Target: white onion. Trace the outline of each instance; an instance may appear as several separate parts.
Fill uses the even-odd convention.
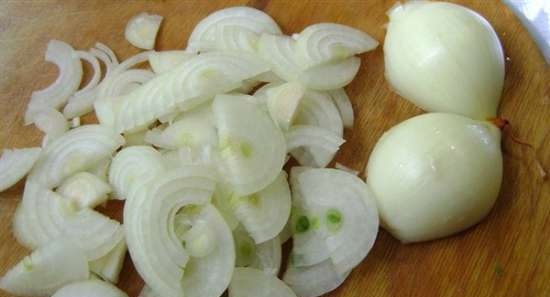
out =
[[[239,221],[235,215],[231,203],[231,199],[233,192],[230,185],[225,184],[221,182],[217,184],[216,190],[212,198],[211,202],[217,209],[223,217],[226,222],[233,232],[239,225]]]
[[[351,27],[339,24],[331,23],[318,23],[307,27],[300,33],[296,36],[296,52],[299,57],[301,66],[305,69],[318,65],[334,61],[342,60],[361,53],[372,50],[378,46],[378,42],[366,33]]]
[[[257,48],[257,44],[259,37],[257,33],[250,29],[237,25],[221,25],[216,28],[216,32],[215,47],[217,50],[228,51],[239,51],[250,52],[255,53]]]
[[[268,110],[273,119],[281,129],[288,130],[296,115],[300,101],[304,95],[305,91],[304,87],[300,84],[291,82],[265,90],[267,98],[266,100]]]
[[[335,61],[317,65],[304,70],[300,66],[300,59],[296,53],[296,41],[287,36],[282,36],[266,34],[262,34],[258,42],[258,52],[261,57],[270,62],[273,72],[282,79],[286,81],[296,81],[310,89],[319,90],[331,90],[340,88],[350,83],[357,73],[361,62],[360,58],[352,57],[339,61]]]
[[[118,222],[88,208],[78,209],[69,201],[29,179],[26,183],[22,201],[14,219],[14,234],[20,243],[29,248],[35,248],[63,237],[69,238],[85,252],[89,260],[95,260],[108,253],[124,236],[123,231]]]
[[[254,240],[250,236],[246,230],[240,224],[239,226],[233,230],[233,235],[235,243],[236,259],[236,267],[250,267],[258,269],[267,274],[275,276],[278,274],[280,268],[282,257],[281,242],[278,236],[259,244],[255,244]]]
[[[285,133],[285,137],[287,145],[287,150],[290,151],[303,147],[311,149],[314,148],[321,149],[333,155],[337,152],[339,147],[346,141],[331,131],[320,127],[309,125],[295,125]]]
[[[331,261],[328,260],[315,265],[306,267],[295,267],[291,264],[285,273],[283,279],[286,284],[300,297],[315,297],[320,296],[333,290],[340,286],[348,276],[349,272],[342,275],[336,271]]]
[[[56,190],[57,193],[70,200],[74,201],[76,206],[78,209],[87,208],[94,208],[108,200],[108,195],[111,191],[111,186],[98,177],[88,172],[80,172],[65,179],[61,185]]]
[[[109,183],[113,186],[115,197],[119,199],[127,199],[130,193],[141,185],[155,178],[159,174],[165,170],[163,159],[161,154],[153,148],[148,146],[132,146],[123,149],[114,157],[109,170]]]
[[[0,192],[12,186],[25,176],[31,169],[40,156],[41,148],[35,147],[36,148],[13,149],[4,149],[0,161]]]
[[[353,169],[338,162],[336,162],[334,166],[335,168],[336,169],[345,171],[349,173],[357,176],[359,175],[359,171]]]
[[[122,269],[127,250],[127,246],[125,240],[123,239],[108,253],[102,257],[96,260],[89,262],[90,270],[99,276],[103,279],[112,283],[118,283],[119,275]]]
[[[90,90],[96,87],[98,84],[100,80],[101,76],[101,71],[99,63],[96,57],[92,54],[88,52],[80,51],[76,51],[76,55],[81,59],[86,61],[92,65],[93,73],[93,75],[89,82],[86,85],[86,86],[74,93],[73,96],[77,96],[82,93]]]
[[[87,170],[87,171],[103,181],[107,181],[107,177],[109,170],[111,162],[111,156],[109,156],[99,161],[97,161],[95,166]]]
[[[75,282],[67,285],[63,287],[52,295],[52,297],[73,297],[77,296],[88,297],[128,297],[128,295],[113,285],[109,283],[98,280],[85,280],[87,281]]]
[[[148,132],[145,139],[148,142],[158,147],[173,149],[184,147],[198,148],[206,146],[213,146],[217,145],[218,139],[211,107],[210,104],[198,107],[183,113],[176,120],[163,130],[158,129],[154,129]]]
[[[78,55],[70,45],[61,41],[55,40],[51,40],[48,44],[45,56],[46,61],[56,64],[59,70],[59,75],[54,83],[44,89],[33,92],[25,116],[25,124],[29,124],[34,122],[33,117],[36,111],[47,107],[51,107],[56,109],[61,107],[78,88],[80,84],[82,76],[82,64]]]
[[[296,294],[284,283],[275,276],[265,274],[259,270],[251,268],[236,268],[233,275],[229,289],[229,297],[296,297]]]
[[[182,63],[196,56],[195,54],[180,50],[173,50],[169,51],[154,51],[150,53],[149,59],[149,63],[153,71],[157,74],[161,74],[169,71],[176,67]]]
[[[328,93],[320,92],[308,91],[304,96],[299,107],[298,113],[295,120],[296,124],[305,125],[315,125],[329,130],[335,133],[338,137],[343,137],[343,122],[338,110]],[[326,167],[333,158],[338,149],[327,149],[316,147],[309,147],[304,150],[296,150],[292,151],[292,155],[302,165],[314,167]]]
[[[209,15],[200,21],[193,30],[187,44],[187,51],[194,52],[213,50],[216,46],[217,30],[225,31],[222,28],[226,26],[236,26],[250,31],[257,34],[263,33],[280,34],[281,30],[274,20],[268,15],[262,11],[249,7],[241,6],[237,6],[219,10]]]
[[[235,196],[231,197],[231,202],[233,209],[235,215],[257,244],[267,241],[277,236],[284,227],[290,215],[291,203],[291,196],[286,174],[283,170],[272,183],[260,191],[247,196]]]
[[[114,71],[118,68],[114,68],[111,73],[119,73],[109,75],[96,87],[81,93],[77,96],[71,97],[63,110],[63,113],[66,118],[72,118],[84,115],[94,110],[94,104],[98,98],[103,98],[116,96],[126,94],[138,87],[140,85],[150,80],[154,76],[151,71],[140,69],[134,69],[121,72]]]
[[[44,108],[35,112],[33,116],[34,123],[36,127],[40,130],[45,133],[43,144],[43,146],[57,138],[66,132],[69,128],[69,124],[63,115],[57,110],[53,108]]]
[[[239,96],[220,95],[215,98],[212,107],[219,135],[220,147],[224,176],[230,183],[237,195],[246,195],[254,193],[262,189],[274,181],[279,174],[283,166],[286,152],[284,136],[274,123],[268,114],[263,111],[252,101],[253,97],[243,95]]]
[[[163,17],[158,15],[143,12],[139,14],[132,17],[128,22],[125,29],[125,36],[126,40],[136,47],[143,49],[150,50],[154,48],[156,36],[161,24]]]
[[[479,222],[491,209],[498,195],[503,173],[500,145],[500,129],[488,122],[475,121],[459,115],[439,113],[430,113],[415,117],[399,124],[386,132],[376,145],[369,159],[367,169],[368,183],[376,195],[381,218],[385,228],[401,241],[406,242],[423,241],[447,236],[465,229]]]
[[[169,72],[159,76],[140,87],[133,92],[115,101],[99,99],[95,104],[97,116],[102,124],[115,127],[116,131],[126,131],[148,123],[165,114],[173,111],[177,107],[189,109],[198,105],[216,94],[231,90],[243,80],[255,76],[268,70],[267,66],[257,58],[251,55],[212,52],[203,54],[191,59]]]
[[[353,107],[349,98],[345,90],[340,88],[341,89],[332,90],[328,92],[337,107],[343,122],[345,128],[352,128],[354,120],[354,116]]]
[[[220,214],[208,202],[215,188],[215,173],[206,167],[187,166],[169,172],[160,176],[150,183],[142,184],[139,190],[134,193],[125,206],[124,219],[127,230],[127,241],[129,250],[137,270],[151,288],[161,296],[219,296],[226,287],[229,282],[234,264],[235,257],[231,233]],[[190,228],[198,221],[206,221],[215,235],[216,248],[206,257],[189,259],[189,254],[183,244],[174,223],[178,210],[188,215]],[[186,268],[190,266],[188,274]]]
[[[31,178],[48,188],[52,188],[58,186],[63,179],[77,172],[85,170],[95,165],[97,161],[101,160],[110,155],[119,147],[124,143],[123,137],[102,126],[96,125],[85,125],[69,131],[53,141],[44,148],[42,152],[42,156],[39,158],[29,176]]]
[[[504,56],[501,44],[497,35],[487,20],[475,12],[460,5],[443,2],[415,1],[395,6],[389,13],[390,20],[384,44],[385,68],[386,77],[394,89],[405,98],[427,111],[456,113],[480,120],[495,117],[499,103],[504,80]]]
[[[24,258],[15,266],[8,271],[0,280],[0,288],[12,294],[20,296],[44,297],[52,295],[55,291],[65,285],[75,281],[85,280],[89,277],[88,264],[86,256],[75,244],[68,240],[62,239],[58,239],[34,251],[31,255]]]
[[[297,207],[294,224],[294,243],[292,253],[293,265],[298,267],[316,264],[324,258],[319,256],[314,249],[322,249],[324,257],[329,256],[336,271],[342,275],[353,268],[364,259],[373,245],[377,235],[378,227],[378,215],[374,198],[367,185],[356,176],[341,170],[331,169],[293,168],[291,180],[294,202]]]

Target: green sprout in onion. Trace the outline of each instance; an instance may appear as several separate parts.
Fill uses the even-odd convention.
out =
[[[336,232],[342,227],[343,221],[342,215],[340,211],[336,209],[330,209],[326,211],[325,218],[326,223],[329,231]]]
[[[309,230],[310,228],[310,221],[307,216],[303,216],[303,215],[299,217],[298,218],[295,225],[295,230],[297,234],[303,233]]]

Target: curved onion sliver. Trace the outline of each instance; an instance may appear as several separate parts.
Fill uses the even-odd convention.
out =
[[[25,191],[14,221],[14,234],[20,243],[31,249],[62,238],[69,238],[86,253],[88,260],[95,260],[107,254],[123,238],[124,233],[119,223],[93,210],[86,208],[79,210],[68,200],[29,179],[25,186]]]
[[[53,293],[52,297],[72,297],[76,296],[97,297],[128,297],[127,294],[122,291],[115,286],[107,282],[102,281],[98,280],[85,280],[87,281],[75,282],[67,285],[63,287],[54,294]]]
[[[50,143],[43,149],[41,158],[39,158],[29,176],[29,178],[34,180],[47,188],[53,188],[57,186],[67,177],[77,172],[86,170],[93,166],[99,161],[109,156],[119,147],[124,143],[124,138],[105,127],[98,125],[84,125],[69,131]]]
[[[36,148],[13,149],[4,149],[0,161],[0,192],[12,186],[25,176],[31,169],[40,156],[41,148],[35,147]]]
[[[277,34],[281,34],[281,30],[275,21],[267,14],[260,10],[249,7],[238,6],[219,10],[209,15],[198,23],[193,30],[187,44],[187,51],[196,53],[216,49],[216,44],[217,32],[221,27],[228,26],[237,26],[251,31],[257,34],[266,33]]]
[[[236,268],[233,275],[229,289],[229,297],[270,297],[274,296],[281,297],[296,297],[296,294],[283,282],[275,276],[262,273],[262,271],[252,268]]]
[[[34,251],[31,255],[24,258],[15,266],[8,271],[0,280],[0,289],[19,296],[50,296],[57,290],[65,285],[75,281],[85,280],[89,277],[88,264],[86,256],[81,249],[69,240],[63,239],[57,239]]]
[[[69,44],[56,40],[51,40],[48,44],[45,56],[45,60],[55,64],[59,69],[59,75],[55,82],[46,88],[32,93],[31,98],[25,116],[25,124],[29,124],[34,122],[33,117],[36,111],[47,107],[51,107],[56,109],[61,107],[78,88],[81,82],[82,76],[82,65],[79,56]]]

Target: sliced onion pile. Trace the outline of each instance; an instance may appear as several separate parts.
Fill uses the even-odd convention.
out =
[[[24,194],[15,214],[13,228],[17,241],[35,251],[11,270],[0,282],[1,288],[13,294],[25,296],[127,296],[115,287],[127,250],[145,285],[140,296],[187,297],[218,297],[229,288],[229,296],[319,296],[339,286],[351,270],[365,258],[377,236],[378,216],[367,185],[352,173],[326,168],[344,143],[343,130],[353,126],[353,106],[343,87],[353,79],[361,62],[355,55],[374,49],[378,43],[365,33],[343,25],[327,23],[312,25],[292,37],[283,34],[276,22],[264,12],[248,7],[232,7],[215,12],[201,21],[192,32],[185,50],[154,51],[154,43],[162,17],[142,13],[129,20],[125,35],[131,45],[148,50],[120,61],[109,47],[99,42],[87,51],[76,50],[61,41],[50,41],[45,58],[60,68],[59,78],[47,89],[33,93],[26,116],[26,123],[33,123],[45,133],[43,148],[5,150],[0,161],[0,190],[7,189],[28,173]],[[124,200],[124,226],[93,209],[110,199]],[[277,278],[283,259],[281,246],[290,236],[295,240],[290,263],[282,281]],[[78,91],[82,76],[82,60],[91,64],[94,73],[89,83]],[[303,166],[292,169],[291,184],[283,167],[291,155]],[[94,111],[100,124],[80,124],[80,117]],[[100,279],[88,280],[90,274]]]

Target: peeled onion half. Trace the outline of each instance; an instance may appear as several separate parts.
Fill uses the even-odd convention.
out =
[[[504,57],[502,47],[497,35],[487,20],[472,10],[459,5],[442,2],[420,1],[411,1],[402,5],[395,6],[389,13],[390,20],[384,44],[385,69],[386,77],[393,88],[403,97],[427,111],[457,113],[473,118],[483,120],[496,115],[504,80]]]
[[[370,157],[367,167],[367,182],[375,194],[383,226],[402,242],[414,242],[434,239],[450,235],[465,229],[479,222],[491,209],[498,195],[502,177],[502,156],[500,148],[500,130],[488,122],[483,122],[452,114],[438,113],[429,113],[412,118],[397,125],[384,134],[377,143]]]

